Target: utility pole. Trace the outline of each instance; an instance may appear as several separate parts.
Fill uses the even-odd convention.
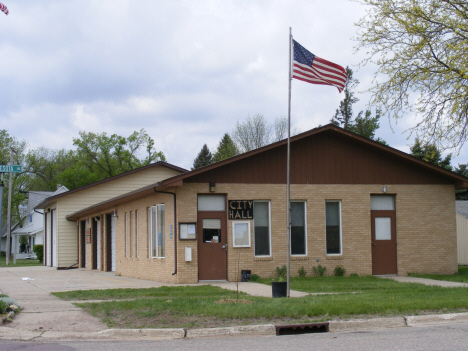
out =
[[[1,173],[0,188],[0,235],[1,237],[1,232],[3,225],[2,219],[3,215],[3,198],[4,188],[3,177],[3,173]]]
[[[11,217],[12,185],[12,174],[10,171],[9,176],[9,180],[8,199],[7,220],[7,233],[6,254],[6,265],[8,266],[9,264],[11,247],[10,243],[11,233]],[[10,153],[10,163],[8,164],[12,165],[13,163],[13,151],[11,148]]]

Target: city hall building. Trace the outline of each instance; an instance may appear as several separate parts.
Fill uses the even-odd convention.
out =
[[[68,254],[78,267],[114,272],[123,276],[175,283],[195,283],[201,280],[239,280],[242,269],[265,278],[271,276],[276,268],[287,263],[287,202],[286,176],[287,140],[283,141],[192,171],[162,165],[163,169],[172,173],[160,180],[68,213],[62,219],[74,224],[74,251]],[[332,125],[328,125],[291,137],[291,248],[290,255],[292,276],[302,267],[310,274],[313,266],[322,265],[330,272],[338,265],[343,266],[348,274],[373,275],[420,273],[455,273],[457,269],[457,241],[455,215],[455,189],[468,187],[468,179],[384,145]],[[61,233],[56,231],[55,236],[60,244]],[[124,176],[118,182],[125,182]]]

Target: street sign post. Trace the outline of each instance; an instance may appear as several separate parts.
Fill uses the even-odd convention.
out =
[[[22,171],[22,165],[0,165],[0,173],[21,173]]]

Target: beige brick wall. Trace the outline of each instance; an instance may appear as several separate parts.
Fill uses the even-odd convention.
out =
[[[331,274],[337,265],[344,265],[348,274],[355,273],[362,275],[372,274],[370,201],[370,194],[382,194],[382,185],[291,185],[291,200],[305,200],[307,204],[307,256],[291,257],[291,272],[294,276],[302,265],[310,275],[314,266],[321,265],[327,267],[327,273]],[[116,223],[116,274],[165,282],[194,283],[198,281],[197,240],[178,241],[177,248],[178,256],[177,275],[173,276],[174,266],[174,241],[175,231],[173,227],[173,239],[169,239],[170,225],[173,225],[173,196],[164,194],[155,194],[117,207],[119,217]],[[457,269],[455,209],[454,189],[453,185],[386,185],[388,194],[395,194],[396,202],[398,271],[401,276],[409,272],[434,273],[454,273]],[[247,269],[263,277],[270,277],[276,267],[286,264],[286,185],[223,184],[216,184],[216,193],[226,193],[229,200],[269,200],[271,204],[272,257],[254,257],[253,222],[251,226],[251,248],[232,248],[232,221],[227,220],[228,242],[228,280],[233,281],[240,277],[240,270]],[[166,258],[160,259],[148,258],[147,207],[161,203],[165,203]],[[341,200],[342,236],[342,256],[327,256],[325,242],[325,200]],[[186,184],[172,190],[177,192],[177,222],[197,222],[197,193],[208,193],[208,184]],[[139,257],[125,257],[124,214],[139,210]],[[185,262],[185,247],[192,247],[192,262]]]

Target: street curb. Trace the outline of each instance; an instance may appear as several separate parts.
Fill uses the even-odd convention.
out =
[[[275,325],[269,324],[267,325],[252,325],[232,327],[209,328],[187,329],[186,332],[186,337],[189,338],[207,337],[222,336],[232,336],[255,335],[276,335],[276,330]]]
[[[405,317],[407,326],[414,327],[422,326],[427,325],[451,323],[457,323],[468,322],[468,313],[452,313],[454,314],[431,315],[411,316]]]
[[[185,330],[181,328],[167,328],[151,329],[109,329],[98,332],[93,334],[100,338],[110,338],[114,337],[125,338],[136,338],[140,339],[145,338],[160,338],[179,339],[185,337]]]
[[[348,331],[365,330],[384,328],[389,328],[406,327],[406,317],[380,317],[382,318],[360,319],[338,321],[330,321],[329,327],[329,331],[332,332]]]
[[[187,329],[180,328],[138,329],[107,329],[95,332],[65,332],[20,330],[7,327],[0,327],[0,340],[103,340],[145,340],[168,339],[182,339],[187,338],[252,336],[256,335],[261,336],[276,336],[276,327],[272,324],[266,324],[264,325],[251,325],[231,327]],[[370,330],[387,328],[410,327],[420,327],[430,325],[439,325],[468,322],[468,313],[454,313],[452,314],[393,317],[383,317],[367,319],[360,319],[337,321],[329,321],[329,332],[340,332]]]

